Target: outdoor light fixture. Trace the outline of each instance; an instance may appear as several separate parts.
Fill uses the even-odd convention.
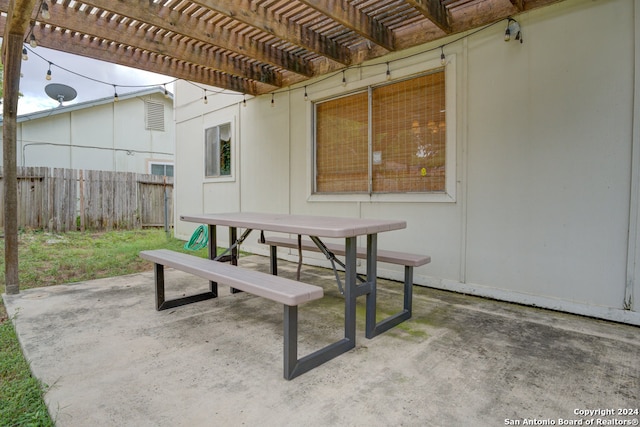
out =
[[[347,85],[346,77],[345,74],[345,70],[343,70],[342,73],[342,85],[343,87]]]
[[[38,46],[37,41],[35,37],[32,32],[32,34],[30,34],[29,43],[32,48],[36,48]]]
[[[519,23],[515,20],[509,17],[504,37],[505,42],[510,41],[513,33],[515,36],[515,40],[519,40],[521,44],[523,42],[522,38],[521,29]]]
[[[307,86],[304,86],[304,100],[307,101],[308,101]]]
[[[441,55],[440,57],[441,61],[441,65],[446,65],[446,58],[444,52],[444,46],[441,46]]]
[[[22,60],[27,61],[29,59],[28,56],[27,50],[26,47],[23,47],[22,54]]]
[[[243,107],[246,107],[247,106],[246,99],[246,95],[243,94]]]
[[[113,87],[114,87],[114,102],[118,102],[119,100],[119,98],[117,92],[115,84]]]
[[[49,62],[49,68],[46,74],[46,80],[50,80],[52,79],[51,62]]]
[[[386,73],[386,80],[391,80],[391,76],[389,62],[386,63],[387,68]]]

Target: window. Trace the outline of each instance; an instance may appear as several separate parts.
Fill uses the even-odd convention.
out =
[[[231,123],[223,124],[205,129],[205,177],[218,177],[231,175]]]
[[[315,105],[315,193],[434,193],[445,192],[446,152],[445,73],[442,68],[428,74],[389,84],[368,88],[364,91],[321,102]]]
[[[152,163],[150,166],[152,176],[153,175],[157,175],[173,177],[174,175],[174,166],[171,164],[156,163]]]
[[[145,103],[145,129],[148,130],[165,131],[164,110],[164,104],[161,102],[146,100]]]

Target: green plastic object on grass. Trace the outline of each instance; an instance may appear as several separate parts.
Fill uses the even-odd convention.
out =
[[[184,249],[195,251],[206,247],[208,242],[208,229],[205,225],[200,225],[194,232],[190,240],[184,245]]]

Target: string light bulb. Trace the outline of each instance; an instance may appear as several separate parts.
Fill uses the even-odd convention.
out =
[[[27,61],[29,59],[28,57],[28,53],[26,47],[23,47],[22,54],[22,59],[23,61]]]
[[[204,91],[203,102],[204,104],[208,104],[208,100],[206,90]]]
[[[342,85],[344,88],[347,84],[345,73],[345,70],[343,70],[342,73]]]
[[[274,95],[272,92],[271,102],[271,106],[272,108],[276,106],[275,105]]]
[[[118,102],[119,100],[119,99],[116,86],[114,85],[113,84],[114,90],[114,102]]]
[[[49,62],[49,68],[46,74],[46,80],[48,80],[48,81],[52,79],[51,62]]]
[[[243,94],[243,107],[245,107],[246,109],[247,104],[246,99],[246,95]]]
[[[386,73],[386,80],[391,80],[391,75],[389,62],[387,62],[386,65],[387,66]]]
[[[164,94],[165,98],[169,98],[169,93],[166,87],[166,84],[164,84]]]
[[[50,18],[49,7],[46,1],[43,1],[41,7],[41,15],[43,19],[48,19]]]
[[[444,46],[441,46],[441,55],[440,57],[441,61],[441,65],[446,65],[447,61],[446,62],[446,57],[444,53]]]
[[[304,89],[304,100],[307,101],[308,101],[307,87],[305,84]]]
[[[519,24],[516,20],[512,18],[508,18],[507,26],[505,30],[504,38],[505,42],[511,41],[511,36],[515,33],[515,40],[520,41],[520,43],[523,43],[521,28]]]
[[[30,35],[29,41],[29,45],[33,48],[36,48],[38,46],[37,41],[32,32]]]

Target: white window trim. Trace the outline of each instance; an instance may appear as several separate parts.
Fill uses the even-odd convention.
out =
[[[202,165],[203,183],[209,183],[232,182],[236,181],[236,173],[238,165],[237,160],[237,148],[238,144],[236,120],[235,116],[220,119],[218,115],[218,119],[214,121],[204,120],[203,124],[201,140],[202,158],[203,163]],[[222,176],[212,177],[208,177],[204,175],[205,171],[204,163],[206,152],[204,141],[206,136],[206,129],[230,123],[231,127],[231,174]]]
[[[446,149],[447,153],[445,165],[446,169],[445,191],[436,193],[383,193],[361,194],[355,193],[337,194],[323,194],[313,193],[315,178],[315,137],[314,133],[315,125],[311,118],[308,146],[308,179],[309,183],[307,197],[308,202],[373,202],[382,203],[386,202],[419,203],[455,203],[457,194],[457,143],[456,126],[457,106],[456,100],[457,89],[456,54],[448,54],[446,58],[447,62],[445,69],[446,128],[447,134]],[[385,83],[386,73],[355,81],[347,85],[346,89],[342,87],[331,87],[308,96],[311,102],[307,102],[307,117],[313,117],[313,106],[315,102],[364,89],[370,86],[378,86]],[[422,60],[410,65],[392,71],[392,78],[398,80],[421,74],[429,70],[443,67],[439,55],[430,60]]]
[[[173,161],[152,160],[148,160],[147,163],[147,168],[148,174],[152,174],[152,166],[155,165],[164,165],[162,166],[170,165],[174,167],[174,176],[175,174],[175,165]]]

